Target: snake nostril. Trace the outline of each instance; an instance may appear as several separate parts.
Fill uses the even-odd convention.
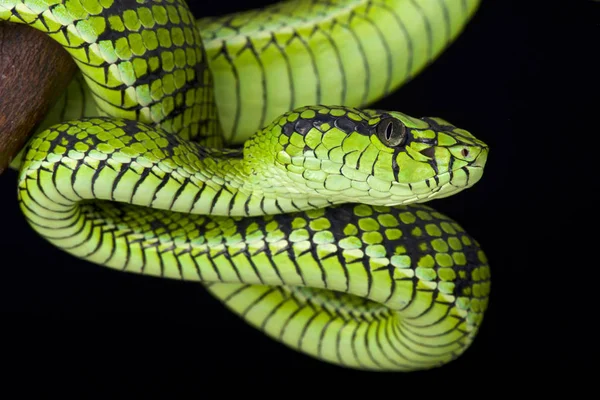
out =
[[[421,150],[420,153],[425,156],[429,158],[434,158],[435,154],[435,150],[434,147],[428,147],[428,148]]]
[[[461,150],[461,154],[464,158],[468,157],[469,153],[469,150],[465,148]]]

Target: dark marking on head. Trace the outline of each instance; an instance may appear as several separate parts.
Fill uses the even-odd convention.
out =
[[[305,119],[298,119],[296,122],[295,127],[295,131],[299,134],[304,136],[305,135],[313,128],[313,124],[312,124],[311,120]]]
[[[429,158],[434,158],[435,154],[435,147],[429,147],[420,151],[421,154]]]
[[[285,123],[281,131],[287,136],[291,136],[294,131],[294,125],[291,123]]]
[[[343,116],[335,119],[334,124],[337,128],[347,133],[349,133],[355,130],[356,123],[345,116]]]
[[[422,117],[421,119],[429,124],[431,129],[437,132],[441,131],[445,132],[452,131],[456,127],[452,125],[442,125],[440,124],[436,121],[428,117]]]

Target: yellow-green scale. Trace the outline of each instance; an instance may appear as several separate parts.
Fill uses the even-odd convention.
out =
[[[285,216],[259,217],[247,226],[245,220],[191,215],[99,202],[78,204],[81,199],[103,199],[186,212],[244,213],[245,200],[236,194],[247,188],[246,166],[213,149],[204,157],[190,152],[191,144],[172,145],[162,133],[141,127],[136,136],[125,135],[124,123],[101,120],[55,126],[32,141],[18,189],[23,213],[35,229],[60,248],[86,260],[122,270],[163,277],[216,283],[208,289],[251,323],[290,346],[327,361],[365,368],[410,370],[438,365],[464,352],[480,325],[489,292],[489,271],[483,251],[457,224],[427,208],[415,206],[393,209],[346,205],[295,214],[291,223]],[[371,102],[408,79],[434,57],[460,31],[479,2],[351,0],[325,4],[302,0],[283,3],[279,16],[269,11],[240,14],[226,27],[213,20],[208,35],[210,67],[220,79],[219,57],[236,53],[240,56],[220,65],[237,72],[241,91],[224,99],[230,81],[216,79],[217,99],[227,137],[238,140],[297,104]],[[196,77],[196,65],[205,61],[191,15],[181,0],[141,7],[107,19],[100,14],[114,5],[113,0],[66,2],[50,10],[37,1],[2,1],[0,18],[17,22],[35,22],[34,28],[55,30],[54,38],[72,50],[100,107],[81,107],[82,116],[109,114],[162,124],[164,130],[188,137],[217,135],[209,69],[202,70],[205,87],[179,91]],[[275,153],[284,170],[265,172],[261,191],[246,204],[259,213],[328,205],[329,197],[341,191],[372,198],[403,194],[407,188],[389,184],[392,153],[378,141],[359,136],[344,140],[339,130],[326,124],[304,136],[295,133],[285,140],[258,135],[251,155]],[[471,162],[462,155],[465,146],[479,154],[479,142],[458,128],[449,133],[433,132],[413,121],[417,139],[435,139],[444,147],[434,150],[438,166],[447,166],[452,156],[459,168]],[[400,179],[430,178],[425,144],[416,142],[395,160],[405,167]],[[338,299],[315,291],[298,289],[298,284],[346,292],[369,299],[370,303],[347,294]],[[320,192],[325,198],[285,198],[301,185]],[[430,180],[415,183],[411,190],[428,196]],[[288,119],[315,117],[311,108],[288,115]],[[346,157],[350,164],[342,166],[345,154],[343,141],[361,154]],[[329,110],[355,121],[364,117],[340,109]],[[353,168],[360,162],[373,167],[373,177]],[[101,39],[108,28],[123,35],[114,41]],[[351,215],[341,231],[337,213]],[[185,104],[186,110],[171,119],[168,114]],[[245,283],[259,284],[230,296]],[[349,77],[365,82],[365,86],[348,84]],[[316,157],[301,157],[307,145]],[[145,82],[146,76],[160,72],[160,78]],[[146,59],[147,52],[159,49],[161,53]],[[202,133],[200,121],[209,121]],[[250,44],[243,53],[235,50]],[[202,201],[193,200],[202,191]]]

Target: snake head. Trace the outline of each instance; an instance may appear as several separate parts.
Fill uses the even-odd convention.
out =
[[[432,117],[414,118],[399,112],[382,112],[366,111],[379,120],[372,138],[379,148],[384,147],[392,151],[392,169],[394,176],[391,184],[399,189],[408,187],[413,196],[407,192],[408,202],[429,200],[448,196],[472,186],[481,179],[489,151],[488,146],[469,132],[455,126],[440,118]],[[382,175],[389,177],[384,166],[373,170],[373,176]]]
[[[298,109],[284,115],[251,142],[264,148],[272,155],[278,174],[267,173],[265,177],[281,180],[280,196],[286,189],[291,197],[303,193],[315,198],[326,198],[328,203],[356,202],[387,206],[425,201],[450,195],[473,185],[481,178],[489,150],[485,144],[466,131],[438,118],[417,119],[402,113],[390,111],[361,110],[345,107],[310,106]],[[253,154],[247,147],[247,156]]]

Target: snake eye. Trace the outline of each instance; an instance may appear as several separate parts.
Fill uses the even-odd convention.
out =
[[[383,118],[379,123],[377,127],[377,134],[380,140],[386,145],[390,147],[401,145],[404,141],[406,137],[406,130],[403,124],[398,120],[394,118]]]

